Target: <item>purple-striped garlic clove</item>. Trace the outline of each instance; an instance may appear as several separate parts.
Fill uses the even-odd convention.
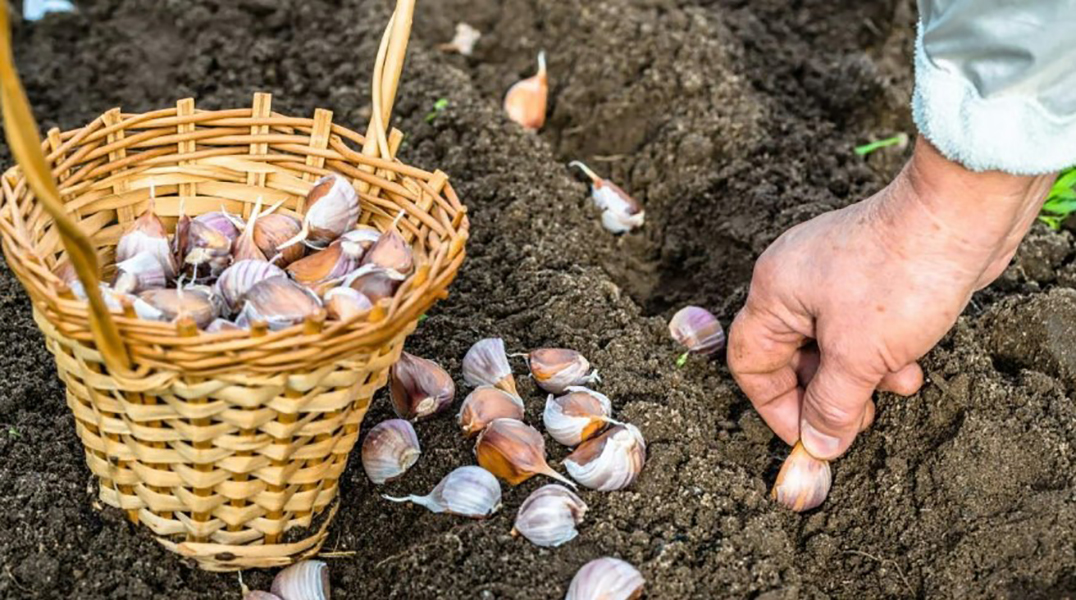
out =
[[[558,348],[545,348],[532,351],[526,355],[531,373],[536,382],[542,389],[555,394],[563,393],[569,386],[581,386],[600,381],[597,370],[590,372],[590,363],[582,354],[574,350]]]
[[[243,600],[283,600],[282,598],[270,592],[255,590],[247,593],[243,596]]]
[[[536,545],[543,547],[557,547],[577,537],[578,533],[576,526],[582,522],[588,507],[574,492],[559,484],[548,484],[532,493],[520,507],[515,520],[512,536],[521,535]]]
[[[443,478],[429,494],[424,496],[411,495],[404,497],[382,496],[386,499],[395,502],[409,502],[422,506],[435,513],[447,513],[477,519],[483,519],[493,515],[501,507],[501,489],[496,477],[481,467],[473,466],[464,466],[456,469]]]
[[[575,484],[553,469],[546,461],[544,439],[537,430],[516,419],[502,418],[494,420],[485,427],[479,435],[474,449],[479,464],[514,487],[540,473],[575,488]]]
[[[304,203],[305,213],[300,232],[279,246],[278,250],[303,242],[314,248],[323,248],[354,227],[358,220],[361,210],[357,193],[351,183],[338,174],[330,173],[317,181],[306,197]]]
[[[584,442],[564,460],[565,467],[572,478],[587,488],[602,491],[613,491],[622,489],[633,483],[645,465],[646,455],[646,443],[641,433],[635,426],[628,424],[617,424],[598,436]]]
[[[558,442],[567,446],[573,447],[592,437],[611,423],[612,408],[609,398],[604,395],[584,387],[569,386],[566,394],[558,397],[549,394],[543,414],[543,422],[548,433]]]
[[[390,368],[391,385],[390,394],[395,413],[402,418],[410,420],[418,420],[437,414],[449,406],[454,398],[455,386],[451,376],[435,362],[402,351],[400,359]]]
[[[391,419],[380,423],[371,429],[364,440],[361,451],[361,460],[366,474],[374,484],[380,485],[401,477],[418,459],[421,453],[420,445],[416,432],[410,422],[402,419]]]
[[[501,418],[509,418],[521,421],[524,417],[524,404],[520,398],[495,387],[487,385],[482,385],[473,390],[465,399],[458,415],[458,420],[465,437],[472,437],[478,434],[492,421]]]
[[[195,281],[205,281],[218,277],[231,262],[231,252],[232,240],[223,233],[205,222],[199,221],[200,217],[192,220],[188,233],[188,249],[184,259],[186,270]]]
[[[625,561],[609,557],[604,557],[589,562],[580,569],[572,579],[565,600],[636,600],[642,596],[645,580],[637,569]]]
[[[121,236],[116,248],[116,263],[122,263],[140,254],[147,253],[157,259],[166,275],[166,279],[171,279],[176,276],[177,268],[176,261],[172,253],[166,229],[161,221],[154,212],[154,202],[151,198],[149,206],[132,224],[130,228]]]
[[[369,298],[360,292],[348,287],[337,287],[329,290],[323,296],[323,301],[329,319],[346,321],[370,310],[373,306]]]
[[[588,167],[580,161],[573,161],[568,165],[580,168],[592,182],[592,199],[596,207],[602,211],[601,216],[603,227],[608,231],[615,234],[622,234],[642,226],[645,222],[645,211],[642,205],[618,186],[598,176]]]
[[[797,442],[779,472],[771,494],[778,503],[796,512],[803,512],[817,507],[824,502],[831,488],[832,476],[828,461],[817,459],[810,455],[801,443]]]
[[[530,131],[535,131],[541,128],[545,122],[548,96],[548,78],[544,51],[538,54],[538,70],[537,74],[519,81],[512,86],[506,94],[504,101],[504,109],[510,119]]]
[[[462,362],[462,369],[465,381],[472,386],[488,385],[496,387],[514,396],[519,397],[514,378],[506,355],[504,341],[500,338],[486,338],[475,343],[467,352]]]
[[[346,276],[342,285],[363,293],[371,302],[376,303],[383,299],[392,297],[406,277],[399,273],[376,265],[368,264],[360,267]]]
[[[233,313],[242,307],[247,292],[255,285],[269,278],[285,276],[285,271],[273,264],[260,260],[246,259],[237,261],[223,271],[215,284],[215,289],[223,301],[228,312]]]
[[[256,321],[264,321],[271,330],[280,330],[300,323],[322,309],[320,299],[307,289],[283,276],[276,276],[264,280],[254,285],[247,291],[243,308],[236,320],[237,324],[245,328]]]
[[[116,265],[116,274],[112,287],[118,292],[132,294],[136,294],[147,289],[162,288],[168,284],[168,275],[158,258],[149,252],[142,252]]]
[[[379,236],[378,240],[367,250],[363,259],[363,265],[374,265],[403,274],[409,274],[414,267],[413,251],[394,226]]]
[[[725,346],[726,336],[722,326],[713,314],[703,308],[695,306],[686,306],[678,311],[669,322],[669,330],[672,338],[687,348],[688,352],[705,355],[719,351]]]
[[[331,595],[328,568],[325,562],[314,560],[303,560],[288,567],[277,574],[272,583],[271,592],[283,600],[330,600]]]

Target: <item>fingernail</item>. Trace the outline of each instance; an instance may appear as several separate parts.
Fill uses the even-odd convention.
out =
[[[840,439],[836,437],[820,432],[807,421],[801,422],[801,439],[806,450],[813,456],[818,459],[827,460],[834,458],[839,454]]]

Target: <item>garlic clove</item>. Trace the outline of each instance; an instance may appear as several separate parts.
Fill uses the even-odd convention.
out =
[[[173,256],[165,227],[154,211],[154,202],[151,198],[149,206],[132,224],[128,231],[122,235],[116,246],[116,263],[122,263],[141,253],[147,253],[153,256],[159,261],[167,279],[175,277],[177,270],[176,260]]]
[[[414,264],[412,250],[398,231],[394,227],[381,234],[379,238],[369,249],[362,260],[364,265],[371,264],[406,275],[412,271]]]
[[[484,385],[475,389],[465,398],[458,416],[458,420],[465,437],[472,437],[480,432],[492,421],[499,418],[510,418],[522,421],[524,417],[524,404],[520,398],[492,386]]]
[[[99,286],[104,302],[111,312],[124,313],[124,302],[131,304],[138,319],[166,322],[170,320],[165,313],[139,297],[135,295],[118,292],[102,282]],[[72,285],[72,292],[82,300],[87,300],[84,289],[79,281],[76,285]]]
[[[174,289],[157,288],[145,290],[137,296],[163,314],[163,320],[174,321],[179,318],[188,316],[192,318],[197,326],[201,329],[206,327],[219,315],[218,308],[211,296],[199,290],[193,290],[184,288]]]
[[[454,37],[450,42],[438,45],[437,47],[440,51],[448,53],[452,52],[456,52],[463,56],[471,56],[475,45],[481,37],[481,32],[465,22],[461,22],[456,24]]]
[[[409,502],[423,506],[435,513],[447,513],[471,518],[482,519],[492,515],[501,507],[501,489],[496,477],[481,467],[473,466],[464,466],[456,469],[443,478],[427,496],[412,495],[404,497],[382,496],[386,499],[395,502]]]
[[[589,562],[580,569],[573,578],[566,596],[564,600],[635,600],[641,597],[645,580],[637,569],[625,561],[609,557],[604,557]]]
[[[327,247],[294,262],[287,266],[286,271],[296,281],[309,287],[313,287],[331,280],[338,279],[346,276],[357,268],[358,262],[352,253],[346,252],[344,248],[345,244],[334,242]]]
[[[723,328],[716,318],[708,311],[698,306],[686,306],[678,311],[669,322],[669,329],[672,337],[687,348],[688,352],[705,355],[713,353],[724,347],[726,338]]]
[[[300,221],[288,215],[277,213],[272,213],[258,218],[253,227],[253,241],[260,251],[274,264],[284,267],[303,257],[306,251],[306,246],[298,243],[284,248],[280,248],[284,243],[300,234],[302,227]]]
[[[191,222],[188,234],[188,250],[184,260],[187,272],[191,274],[195,281],[205,281],[219,276],[231,261],[231,251],[232,241],[225,234],[204,222],[200,221],[198,217]]]
[[[255,285],[267,279],[286,275],[285,271],[273,264],[263,261],[251,259],[237,261],[223,271],[215,284],[216,291],[223,300],[228,312],[234,312],[242,306],[247,292]]]
[[[592,199],[594,203],[602,212],[602,223],[604,228],[614,234],[622,234],[643,225],[645,221],[645,211],[642,205],[618,186],[598,176],[588,167],[580,161],[573,161],[568,165],[580,168],[592,182]]]
[[[617,424],[598,436],[584,442],[563,461],[570,476],[585,487],[601,491],[611,491],[623,489],[633,483],[645,465],[646,455],[646,444],[641,432],[631,424]]]
[[[118,292],[132,294],[148,289],[165,287],[167,283],[167,273],[159,260],[152,254],[148,252],[142,252],[116,265],[117,272],[112,287]]]
[[[584,387],[570,386],[567,390],[568,394],[559,397],[549,394],[543,414],[543,422],[547,431],[556,441],[567,446],[575,446],[592,437],[610,423],[612,411],[610,399],[604,395]]]
[[[253,286],[247,291],[243,308],[236,320],[237,324],[245,328],[254,321],[264,321],[272,331],[280,330],[300,323],[321,309],[320,299],[307,289],[283,276],[275,276],[261,281]]]
[[[831,488],[832,476],[828,461],[816,459],[808,453],[801,443],[797,442],[779,472],[771,494],[778,503],[796,512],[803,512],[817,507],[824,502]]]
[[[574,488],[575,484],[551,468],[546,461],[544,440],[537,430],[516,419],[500,418],[492,421],[480,432],[474,450],[480,465],[512,485],[517,485],[540,473],[562,482]]]
[[[278,251],[303,241],[310,247],[323,248],[350,229],[357,223],[361,210],[357,193],[351,183],[338,174],[330,173],[317,181],[304,200],[305,214],[300,232],[295,236],[278,246]]]
[[[330,319],[345,321],[370,310],[373,306],[369,298],[360,292],[348,287],[337,287],[331,289],[323,295],[324,306]]]
[[[512,536],[521,535],[536,545],[543,547],[557,547],[575,538],[578,534],[576,527],[583,519],[588,507],[575,493],[563,486],[556,484],[548,484],[532,493],[520,507],[515,520]]]
[[[185,214],[183,201],[181,199],[180,208],[180,214],[177,221],[176,227],[171,240],[170,248],[174,263],[178,265],[182,263],[186,255],[188,249],[189,233],[191,218]]]
[[[244,329],[231,321],[221,318],[216,318],[204,329],[208,333],[214,333],[232,331],[240,331]]]
[[[346,276],[342,284],[364,294],[370,301],[375,303],[386,298],[391,298],[399,287],[405,276],[399,273],[371,264],[360,267]]]
[[[532,351],[527,355],[528,363],[532,375],[539,386],[548,392],[558,394],[564,392],[568,387],[585,385],[596,381],[601,382],[596,369],[588,375],[590,364],[582,354],[574,350],[557,348],[545,348]]]
[[[536,75],[522,80],[514,84],[505,95],[504,108],[509,118],[522,126],[526,130],[535,131],[541,128],[545,121],[548,95],[548,80],[545,55],[544,51],[538,53],[538,71]]]
[[[243,600],[284,600],[271,592],[259,591],[255,590],[247,593],[243,596]]]
[[[519,397],[514,378],[507,357],[503,340],[499,338],[487,338],[477,342],[469,349],[462,362],[462,369],[465,380],[469,385],[477,386],[484,385],[494,386],[514,396]]]
[[[229,241],[229,245],[239,237],[240,233],[240,229],[243,225],[242,221],[239,217],[228,214],[222,211],[213,211],[198,216],[193,219],[191,224],[198,223],[221,234]]]
[[[411,423],[402,419],[392,419],[380,423],[371,429],[363,443],[361,453],[362,464],[367,475],[374,484],[381,485],[402,476],[418,459],[421,453],[418,437]]]
[[[440,412],[449,406],[454,398],[455,386],[451,376],[442,368],[432,361],[402,351],[400,359],[390,368],[390,395],[396,415],[409,420],[419,420]]]
[[[314,560],[303,560],[288,567],[277,574],[272,583],[271,592],[283,600],[330,600],[330,585],[328,569],[325,562]]]

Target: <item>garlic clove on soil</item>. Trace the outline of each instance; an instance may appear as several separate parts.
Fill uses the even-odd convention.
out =
[[[411,423],[402,419],[391,419],[380,423],[371,429],[364,440],[361,451],[361,459],[366,474],[374,484],[381,485],[402,476],[418,459],[421,453],[418,437]]]
[[[131,227],[121,236],[116,247],[116,263],[122,263],[142,253],[147,253],[157,259],[166,275],[166,279],[171,279],[176,276],[177,268],[176,261],[172,253],[166,229],[154,211],[154,202],[152,198],[146,210],[133,222]]]
[[[501,338],[486,338],[475,343],[467,352],[462,362],[462,369],[465,381],[470,385],[476,386],[487,385],[496,387],[514,396],[519,397],[513,374],[509,365],[504,343]]]
[[[600,491],[613,491],[622,489],[633,483],[645,465],[646,455],[646,443],[641,433],[635,426],[628,424],[617,424],[598,436],[584,442],[563,461],[570,476],[585,487]]]
[[[352,184],[343,177],[335,173],[330,173],[317,181],[304,200],[305,214],[300,232],[279,246],[280,250],[301,242],[315,248],[323,248],[356,225],[361,212],[358,196]]]
[[[589,562],[580,569],[573,578],[566,596],[564,600],[635,600],[641,597],[645,580],[637,569],[625,561],[609,557],[603,557]]]
[[[454,398],[455,386],[451,376],[442,368],[432,361],[402,352],[400,358],[390,369],[391,384],[390,395],[396,415],[409,420],[419,420],[440,412],[449,406]]]
[[[524,417],[524,404],[520,398],[492,386],[484,385],[476,388],[467,396],[463,402],[458,416],[458,420],[465,437],[472,437],[480,432],[492,421],[499,418],[510,418],[522,421]]]
[[[828,461],[816,459],[808,453],[801,443],[797,442],[779,472],[771,494],[777,502],[796,512],[802,512],[815,508],[824,502],[831,488],[832,476]]]
[[[726,338],[724,330],[718,320],[708,311],[698,306],[686,306],[678,311],[669,322],[670,335],[678,342],[687,348],[688,352],[705,355],[717,352],[725,346]],[[685,360],[686,356],[677,361],[680,365]]]
[[[112,288],[121,293],[135,294],[147,289],[166,287],[168,277],[166,271],[157,257],[148,252],[142,252],[122,262],[116,264],[117,271]]]
[[[248,291],[255,285],[269,278],[285,276],[286,272],[279,267],[266,261],[250,259],[236,261],[223,272],[215,283],[215,288],[229,312],[234,312],[241,307]]]
[[[507,92],[504,102],[504,108],[509,118],[522,126],[526,130],[535,131],[541,128],[545,121],[548,95],[548,80],[545,55],[544,51],[538,53],[538,71],[536,75],[517,82]]]
[[[447,513],[471,518],[482,519],[492,515],[501,507],[501,487],[495,476],[483,468],[475,466],[464,466],[456,469],[443,478],[427,496],[412,495],[404,497],[382,496],[386,499],[395,502],[409,502],[423,506],[435,513]]]
[[[557,547],[575,538],[578,534],[576,527],[583,519],[588,507],[576,494],[567,488],[558,484],[548,484],[532,493],[519,508],[512,532],[512,536],[521,535],[536,545],[544,547]]]
[[[331,289],[323,295],[324,306],[330,319],[345,321],[370,310],[373,306],[372,302],[364,294],[349,287],[337,287]]]
[[[300,221],[291,216],[279,213],[261,215],[253,225],[252,239],[254,243],[263,254],[274,264],[283,268],[303,257],[306,251],[306,245],[297,243],[284,248],[280,248],[284,243],[300,234],[302,227]]]
[[[255,321],[264,321],[272,331],[280,330],[300,323],[321,309],[320,299],[307,289],[284,276],[275,276],[261,281],[250,288],[246,293],[244,306],[236,320],[237,324],[245,328]]]
[[[603,429],[607,424],[612,422],[611,417],[612,410],[609,398],[604,395],[584,387],[572,386],[567,388],[568,393],[560,397],[548,396],[543,415],[543,422],[548,433],[559,443],[573,447],[590,438]]]
[[[532,375],[539,386],[548,392],[558,394],[564,392],[569,386],[580,386],[594,382],[601,382],[596,369],[588,374],[590,363],[582,354],[574,350],[557,348],[544,348],[533,351],[526,355]]]
[[[493,420],[479,435],[475,447],[475,453],[479,464],[511,485],[517,485],[540,473],[562,482],[574,488],[575,484],[549,466],[546,460],[544,439],[537,430],[516,419],[502,418]]]
[[[455,28],[455,35],[451,41],[437,46],[439,50],[446,53],[455,52],[468,57],[472,55],[474,47],[481,36],[481,32],[465,22],[459,22]]]
[[[625,233],[643,225],[645,221],[645,211],[642,205],[618,186],[598,176],[588,167],[580,161],[573,161],[568,165],[580,168],[592,182],[592,199],[594,203],[602,212],[601,216],[603,227],[608,231],[615,234]]]
[[[314,560],[303,560],[288,567],[277,574],[272,583],[271,592],[283,600],[330,600],[330,585],[328,568],[325,562]]]

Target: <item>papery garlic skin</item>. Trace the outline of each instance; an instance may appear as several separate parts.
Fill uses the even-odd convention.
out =
[[[216,318],[205,329],[206,333],[213,333],[233,331],[239,331],[244,330],[233,322],[222,318]]]
[[[589,562],[576,573],[569,587],[565,600],[635,600],[641,597],[645,581],[640,572],[625,561],[610,557],[604,557]]]
[[[370,310],[374,306],[368,297],[360,292],[348,287],[337,287],[331,289],[323,295],[323,302],[329,318],[335,320],[346,321]]]
[[[456,24],[454,37],[450,42],[438,45],[438,49],[444,52],[456,52],[463,56],[471,56],[475,45],[481,37],[481,32],[465,22],[461,22]]]
[[[505,350],[504,341],[500,338],[485,338],[473,344],[466,354],[462,362],[462,371],[466,382],[473,386],[490,385],[517,397],[519,396]]]
[[[286,276],[286,272],[279,267],[268,262],[248,259],[235,262],[222,273],[214,285],[216,291],[223,300],[228,311],[232,313],[241,307],[248,291],[255,285],[269,278]]]
[[[236,320],[240,326],[246,328],[256,321],[264,321],[270,329],[276,331],[301,323],[321,309],[321,300],[306,288],[281,275],[264,280],[251,287],[246,294],[243,308]]]
[[[705,355],[713,353],[725,347],[726,337],[725,332],[717,319],[708,311],[698,306],[686,306],[678,311],[669,322],[670,333],[673,338],[693,353]]]
[[[522,399],[495,387],[486,384],[475,389],[465,398],[458,415],[458,420],[465,437],[472,437],[480,432],[491,422],[499,418],[510,418],[522,421],[525,409]]]
[[[137,318],[145,320],[166,322],[172,320],[165,313],[136,295],[118,292],[106,284],[100,282],[99,287],[104,303],[111,312],[124,313],[124,302],[131,304]],[[72,293],[81,300],[89,300],[81,283],[77,280],[71,284]]]
[[[504,102],[504,108],[509,118],[522,126],[526,130],[535,131],[541,128],[545,121],[546,116],[548,92],[548,79],[546,65],[545,52],[540,52],[538,56],[538,71],[536,75],[522,80],[514,84],[507,92]]]
[[[475,466],[464,466],[456,469],[442,479],[430,494],[423,496],[410,496],[402,497],[382,496],[386,499],[395,502],[410,502],[422,506],[435,513],[447,513],[471,518],[482,519],[493,515],[501,507],[501,489],[496,477],[483,468]]]
[[[417,420],[426,418],[440,412],[449,406],[454,398],[455,386],[451,376],[441,367],[432,361],[402,351],[400,359],[390,368],[390,395],[396,415],[409,420]]]
[[[415,430],[411,423],[402,419],[391,419],[378,424],[369,431],[362,445],[361,460],[368,478],[377,486],[401,477],[417,461],[421,453],[421,447]]]
[[[120,293],[136,294],[146,289],[161,288],[166,287],[168,277],[166,272],[158,258],[148,252],[142,252],[122,262],[116,264],[117,273],[113,283],[113,289]]]
[[[792,451],[781,467],[771,494],[778,503],[796,512],[803,512],[820,506],[825,500],[831,488],[832,476],[829,462],[815,458],[806,451],[801,442],[797,442]]]
[[[281,571],[274,579],[270,591],[284,600],[330,600],[330,586],[328,568],[325,562],[314,560],[305,560],[294,564]]]
[[[558,442],[567,446],[573,447],[590,438],[604,428],[611,421],[612,409],[609,397],[584,387],[568,386],[566,395],[558,397],[549,394],[543,414],[543,422],[548,433]]]
[[[583,519],[588,507],[576,494],[564,486],[556,484],[548,484],[532,493],[519,508],[512,532],[513,535],[521,535],[536,545],[544,547],[557,547],[577,537],[578,533],[576,527]]]
[[[527,356],[529,366],[536,383],[544,390],[556,394],[563,393],[568,387],[586,385],[601,380],[596,370],[589,373],[590,363],[582,354],[574,350],[559,348],[545,348],[531,351]]]
[[[479,465],[512,485],[517,485],[536,475],[545,475],[575,488],[575,484],[549,466],[545,457],[545,443],[540,433],[532,427],[518,420],[509,418],[493,419],[478,436],[475,447],[475,453]]]
[[[584,442],[564,460],[565,468],[573,479],[585,487],[600,491],[613,491],[625,488],[632,484],[644,467],[646,458],[646,444],[641,432],[634,426],[626,423],[616,425],[600,435]]]
[[[148,253],[157,259],[169,280],[175,277],[177,270],[176,261],[172,253],[166,230],[163,224],[154,212],[154,204],[151,199],[149,207],[136,219],[126,233],[121,236],[116,247],[116,263],[122,263],[142,253]]]

